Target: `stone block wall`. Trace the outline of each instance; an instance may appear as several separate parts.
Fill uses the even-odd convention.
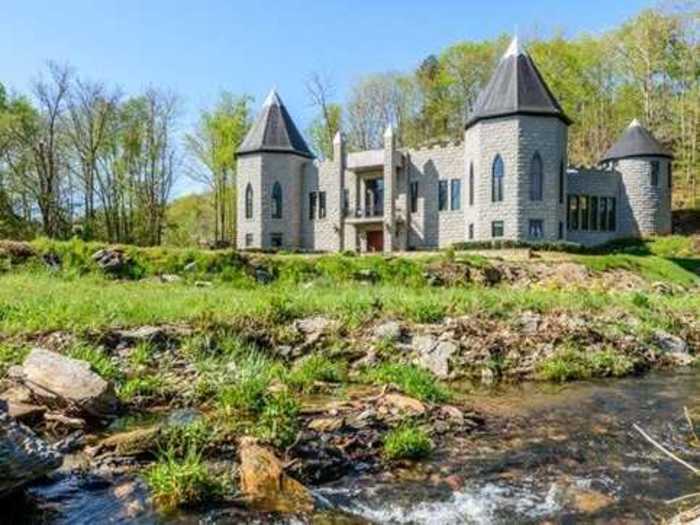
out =
[[[664,158],[641,157],[618,160],[615,168],[620,174],[624,191],[620,204],[621,216],[621,234],[629,237],[654,235],[671,233],[671,188],[669,188],[669,160]],[[660,166],[657,185],[652,185],[651,177],[652,161],[658,161]]]

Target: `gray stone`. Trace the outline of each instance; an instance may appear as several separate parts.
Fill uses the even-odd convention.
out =
[[[402,332],[401,324],[396,321],[388,321],[377,326],[374,330],[374,336],[378,339],[388,341],[394,341],[398,340],[401,336]]]
[[[59,467],[63,461],[61,455],[51,448],[26,427],[16,422],[6,413],[4,403],[0,403],[0,498],[28,483],[49,473]]]
[[[541,319],[541,315],[533,312],[523,312],[518,320],[518,324],[521,330],[524,335],[534,335],[537,333]]]
[[[317,316],[315,317],[297,320],[295,324],[297,329],[304,335],[309,336],[326,333],[336,323],[332,320],[324,317]]]
[[[431,345],[428,339],[422,341],[422,345],[416,360],[416,364],[429,370],[440,378],[447,378],[450,370],[449,359],[456,353],[458,349],[457,345],[452,341],[441,341]]]
[[[34,348],[26,358],[21,368],[13,371],[13,375],[20,378],[21,382],[31,390],[34,396],[40,398],[48,405],[56,405],[63,406],[72,412],[85,413],[95,416],[99,416],[114,413],[119,405],[112,384],[90,370],[90,363],[74,359],[40,348]]]
[[[693,362],[693,358],[689,353],[689,348],[687,342],[681,338],[660,330],[653,333],[653,340],[660,350],[670,359],[676,364],[682,366],[687,366]]]

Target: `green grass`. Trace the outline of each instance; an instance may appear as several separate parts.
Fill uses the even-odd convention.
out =
[[[415,460],[423,458],[429,455],[432,450],[432,443],[427,433],[416,426],[408,423],[405,423],[400,426],[388,432],[385,437],[383,447],[385,457],[390,460],[403,459],[410,459]]]
[[[251,352],[246,355],[229,363],[229,369],[218,392],[218,402],[221,408],[227,412],[240,411],[255,413],[260,413],[265,406],[268,389],[273,379],[281,373],[281,366],[258,352]]]
[[[16,346],[0,343],[0,380],[6,375],[8,369],[14,365],[20,365],[28,354],[29,352],[29,348],[25,346]]]
[[[608,348],[597,351],[586,351],[585,349],[565,348],[544,360],[538,367],[538,377],[543,380],[557,382],[562,382],[602,377],[620,377],[628,375],[634,372],[636,367],[636,361],[632,358]]]
[[[290,372],[284,378],[286,383],[295,390],[308,392],[314,389],[317,382],[336,383],[342,383],[347,377],[347,365],[343,360],[333,359],[321,354],[312,354],[296,363]]]
[[[85,343],[81,343],[73,346],[66,351],[67,355],[75,359],[86,361],[91,365],[92,370],[99,374],[104,379],[116,382],[121,382],[123,375],[119,365],[115,362],[101,349]]]
[[[143,398],[157,398],[161,399],[169,397],[170,391],[170,387],[162,375],[155,373],[153,374],[146,374],[131,378],[118,385],[117,392],[121,401],[130,402]]]
[[[689,269],[692,265],[692,261],[681,264],[677,261],[653,255],[632,255],[615,253],[604,255],[577,255],[574,260],[595,271],[607,271],[619,269],[626,270],[636,273],[650,281],[663,281],[688,286],[700,284],[700,275]],[[697,261],[697,268],[700,268],[700,261]]]
[[[368,369],[364,373],[364,379],[369,382],[377,384],[394,384],[405,394],[424,401],[442,403],[450,398],[450,392],[446,387],[442,386],[435,376],[429,371],[410,364],[388,363],[383,363]]]
[[[279,448],[285,448],[293,443],[299,430],[298,415],[300,407],[296,399],[286,392],[282,391],[270,395],[266,397],[264,406],[257,420],[254,432],[258,438]]]
[[[158,508],[167,512],[172,511],[178,508],[195,506],[206,502],[220,495],[223,491],[222,482],[210,474],[203,461],[201,453],[194,448],[190,448],[182,459],[171,449],[161,452],[156,463],[144,472],[144,478],[150,489],[153,500]]]

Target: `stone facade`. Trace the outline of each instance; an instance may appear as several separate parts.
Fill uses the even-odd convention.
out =
[[[316,251],[394,251],[435,249],[470,241],[508,240],[537,241],[571,241],[587,245],[601,244],[613,239],[671,233],[671,156],[636,120],[604,157],[599,169],[567,169],[568,126],[571,122],[544,83],[532,60],[514,39],[478,101],[460,143],[417,149],[398,148],[392,127],[386,130],[383,149],[347,153],[342,135],[338,134],[333,142],[333,159],[315,161],[279,97],[273,90],[238,154],[238,248],[277,248]],[[275,185],[282,189],[282,217],[273,217]]]

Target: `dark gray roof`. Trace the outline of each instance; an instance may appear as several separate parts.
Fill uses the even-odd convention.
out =
[[[261,111],[238,150],[237,155],[242,155],[260,152],[279,152],[296,154],[305,157],[314,158],[311,152],[276,91],[273,88],[264,103]]]
[[[606,162],[611,160],[639,156],[654,156],[672,158],[672,155],[658,142],[654,136],[635,119],[632,122],[622,136],[605,154],[600,162]]]
[[[571,123],[556,99],[549,89],[531,58],[520,46],[516,36],[511,43],[508,49],[502,58],[490,80],[478,97],[473,110],[466,124],[466,129],[481,120],[503,116],[519,114],[549,115],[558,117],[567,124]]]

